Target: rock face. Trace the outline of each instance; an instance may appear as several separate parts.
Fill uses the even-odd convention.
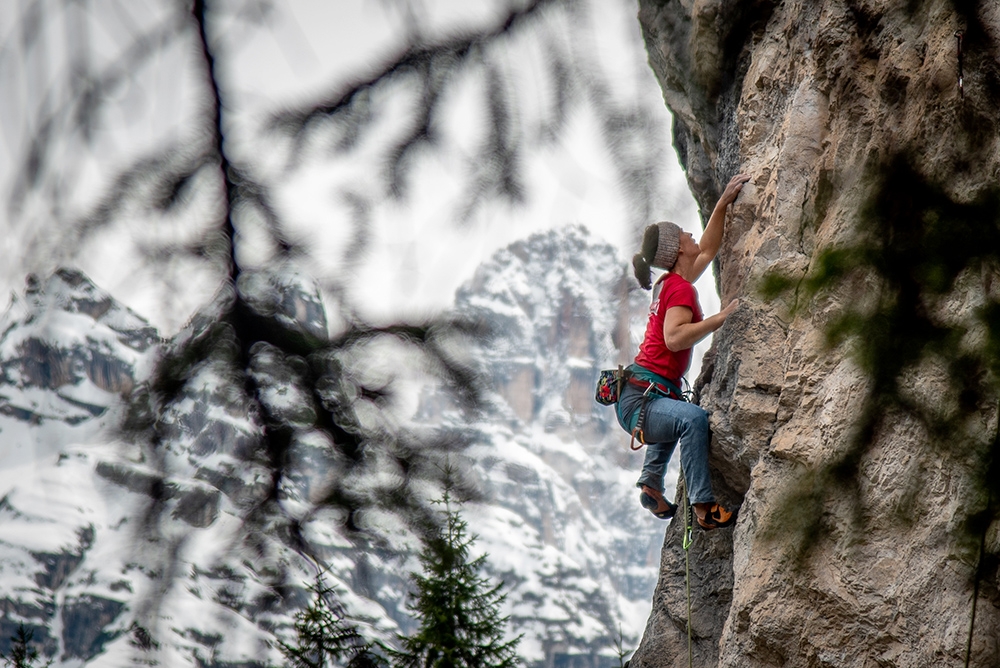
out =
[[[960,209],[991,198],[1000,172],[1000,4],[989,2],[842,0],[641,0],[639,13],[649,57],[675,119],[675,145],[706,218],[727,180],[739,170],[753,176],[731,211],[717,270],[722,303],[739,296],[743,305],[718,332],[699,381],[701,405],[712,413],[714,481],[722,501],[743,506],[736,529],[696,535],[691,551],[692,623],[694,666],[894,666],[963,665],[976,595],[969,666],[1000,666],[997,523],[986,531],[976,594],[979,545],[971,545],[963,524],[987,503],[975,484],[975,457],[937,446],[922,424],[905,414],[880,415],[863,449],[852,449],[856,420],[865,415],[874,382],[844,347],[827,348],[826,329],[839,313],[879,292],[875,279],[855,281],[809,301],[806,292],[768,302],[758,293],[765,273],[776,270],[796,281],[816,272],[825,251],[856,239],[881,177],[892,179],[894,166],[905,162],[910,185],[899,188],[891,205],[933,192]],[[689,665],[684,558],[676,519],[667,534],[653,610],[632,668]],[[975,328],[976,309],[996,300],[995,266],[963,273],[927,310],[934,318]],[[801,485],[844,458],[851,453],[849,482],[829,494],[813,493],[809,507],[787,508],[793,484]],[[953,401],[944,374],[928,365],[913,371],[908,386],[931,403]],[[996,410],[980,406],[969,433],[988,441],[996,437]],[[819,517],[812,533],[795,532],[797,517]],[[956,30],[962,35],[962,88]]]

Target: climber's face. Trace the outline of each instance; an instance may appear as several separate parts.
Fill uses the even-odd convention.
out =
[[[695,241],[693,235],[687,232],[682,232],[680,236],[679,252],[690,255],[698,255],[700,252],[699,244]]]

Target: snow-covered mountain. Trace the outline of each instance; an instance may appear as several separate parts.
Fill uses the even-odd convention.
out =
[[[216,325],[211,306],[173,340],[161,342],[147,322],[116,303],[77,271],[61,270],[42,283],[31,278],[24,299],[16,299],[0,321],[0,366],[4,373],[0,395],[0,651],[7,651],[11,634],[24,623],[43,654],[60,666],[192,665],[205,666],[260,666],[281,663],[270,641],[288,627],[291,615],[305,603],[303,589],[318,569],[289,546],[286,516],[252,512],[269,494],[272,478],[266,463],[255,460],[252,444],[260,432],[222,364],[226,346],[191,370],[181,392],[157,422],[157,441],[127,438],[136,432],[121,427],[141,420],[143,384],[156,355],[178,351]],[[397,627],[388,613],[393,610],[351,586],[364,561],[378,560],[330,529],[323,533],[321,516],[311,530],[350,613],[374,635],[388,638]],[[308,285],[253,281],[242,287],[256,307],[274,310],[306,332],[326,332],[318,292]],[[290,515],[308,497],[312,473],[330,469],[324,442],[307,436],[296,443],[294,465],[281,493]],[[295,421],[295,390],[282,360],[264,347],[254,353],[253,371],[276,413]],[[404,575],[396,575],[393,584],[402,593]]]
[[[521,654],[541,664],[580,667],[619,665],[613,650],[620,627],[626,649],[634,640],[649,613],[649,594],[655,583],[664,526],[639,507],[634,486],[642,454],[631,453],[611,410],[594,403],[594,386],[599,370],[630,361],[636,345],[629,335],[644,319],[646,296],[629,292],[626,270],[611,246],[595,241],[584,228],[570,227],[530,237],[495,254],[456,295],[458,313],[485,322],[496,334],[477,353],[495,391],[490,414],[477,426],[481,435],[469,452],[490,502],[468,509],[494,574],[508,584],[512,618],[517,631],[525,633]]]
[[[123,421],[121,397],[137,391],[158,352],[177,348],[213,323],[210,310],[171,341],[161,342],[153,328],[75,271],[62,270],[43,282],[33,278],[0,322],[0,652],[20,622],[31,629],[43,652],[61,666],[120,666],[157,661],[160,665],[247,666],[280,662],[269,641],[287,631],[290,616],[304,603],[303,587],[320,568],[293,549],[282,524],[263,515],[249,530],[244,518],[268,491],[269,469],[246,456],[257,427],[212,360],[198,367],[160,426],[158,445],[131,442],[116,426]],[[440,397],[431,396],[421,408],[416,422],[465,430],[474,443],[465,454],[485,500],[463,508],[493,575],[505,581],[514,633],[524,633],[521,652],[532,665],[577,668],[618,665],[613,647],[620,627],[626,648],[634,645],[649,610],[664,525],[639,508],[633,484],[642,456],[630,453],[610,411],[592,402],[597,371],[627,360],[632,351],[628,321],[644,310],[643,297],[629,296],[624,268],[610,246],[597,243],[578,227],[535,236],[497,253],[456,296],[456,313],[488,324],[496,335],[474,352],[491,386],[488,410],[471,426]],[[417,539],[386,518],[376,539],[364,545],[337,532],[335,522],[312,516],[307,528],[321,564],[349,612],[375,637],[387,638],[413,624],[406,615],[407,573],[416,568]],[[318,291],[305,281],[242,286],[310,334],[326,330]],[[282,496],[287,517],[303,508],[332,462],[322,437],[297,440]],[[257,350],[254,373],[279,410],[295,421],[294,368],[273,351]]]
[[[127,515],[126,501],[111,493],[97,471],[103,458],[114,454],[106,435],[117,419],[115,407],[145,373],[160,339],[149,324],[102,292],[79,272],[61,270],[44,282],[30,276],[23,298],[15,298],[0,321],[0,586],[0,648],[6,649],[8,639],[23,622],[45,655],[69,660],[90,658],[121,628],[115,626],[134,591],[126,568],[108,568],[111,562],[127,560],[127,545],[115,540],[110,524]]]

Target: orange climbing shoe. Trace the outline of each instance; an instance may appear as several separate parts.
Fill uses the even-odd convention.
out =
[[[657,518],[665,520],[672,518],[676,512],[677,506],[665,499],[660,491],[645,485],[641,487],[640,500],[640,504],[652,513]]]
[[[705,530],[711,530],[730,526],[735,523],[737,516],[737,510],[731,512],[726,510],[721,506],[715,502],[708,510],[704,519],[695,514],[698,523],[701,528]]]

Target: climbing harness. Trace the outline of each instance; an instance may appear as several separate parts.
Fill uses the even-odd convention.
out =
[[[638,378],[633,374],[628,378],[628,382],[644,390],[636,424],[631,433],[630,449],[634,451],[641,449],[646,443],[645,439],[644,428],[648,405],[651,398],[664,397],[680,401],[688,401],[689,397],[674,383],[664,378],[659,382]],[[639,442],[638,447],[636,443],[637,438]]]
[[[598,378],[595,394],[595,401],[602,405],[612,405],[618,402],[624,384],[628,383],[646,390],[652,386],[659,395],[671,398],[688,401],[688,395],[693,394],[689,391],[685,392],[676,383],[635,365],[631,365],[626,369],[620,364],[617,369],[602,370]]]
[[[627,383],[644,390],[636,426],[631,433],[630,449],[634,451],[641,449],[646,443],[643,429],[648,405],[651,398],[665,397],[681,401],[690,401],[693,393],[689,390],[685,392],[674,382],[633,364],[626,368],[621,365],[616,369],[602,370],[598,379],[595,394],[595,401],[602,405],[612,405],[617,403],[621,395],[623,386]]]
[[[650,394],[654,387],[654,383],[650,383],[645,390],[642,397],[642,401],[636,425],[631,432],[630,449],[636,451],[642,448],[646,444],[644,436],[643,427],[645,423],[646,412]],[[639,441],[639,446],[635,445],[637,437]]]
[[[688,658],[689,668],[693,668],[693,648],[691,618],[690,566],[689,549],[693,541],[693,509],[688,499],[683,469],[677,481],[682,487],[682,496],[684,507],[683,516],[685,522],[682,539],[682,544],[685,554],[687,612]]]

